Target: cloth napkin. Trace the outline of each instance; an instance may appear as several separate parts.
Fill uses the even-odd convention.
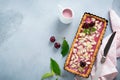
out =
[[[111,9],[109,13],[110,13],[111,26],[114,33],[115,30],[116,32],[116,34],[110,48],[107,56],[106,61],[103,65],[102,63],[101,69],[102,67],[101,71],[101,74],[98,76],[100,76],[98,80],[112,80],[117,76],[118,72],[116,68],[117,64],[117,57],[120,57],[120,19],[119,17],[114,10]],[[88,79],[84,79],[78,76],[75,76],[74,80],[94,80],[94,78],[96,74],[95,74],[99,67],[99,64],[98,63],[100,62],[103,52],[104,49],[107,42],[111,35],[111,34],[109,35],[102,40],[102,44],[98,52],[97,58],[95,63],[92,69],[90,77]]]
[[[117,35],[116,33],[117,36],[117,40],[116,38],[117,44],[117,57],[120,57],[120,18],[116,13],[115,11],[111,9],[110,11],[110,15],[111,25],[113,32],[116,31]]]

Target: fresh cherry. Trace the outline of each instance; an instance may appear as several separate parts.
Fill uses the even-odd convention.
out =
[[[59,42],[55,42],[54,47],[57,49],[61,47],[59,46],[61,46]]]
[[[80,65],[81,67],[85,67],[86,66],[86,62],[82,61],[80,61]]]
[[[95,22],[91,22],[90,24],[89,22],[89,27],[93,27],[95,24]]]
[[[56,40],[54,36],[51,36],[50,39],[51,42],[55,42],[55,40]]]
[[[84,23],[82,27],[86,29],[90,28],[89,27],[89,24],[88,23]]]

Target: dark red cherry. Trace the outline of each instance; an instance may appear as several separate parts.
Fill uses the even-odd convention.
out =
[[[86,62],[82,61],[80,61],[80,65],[81,67],[85,67],[86,66]]]
[[[90,28],[89,27],[89,24],[88,23],[84,23],[82,27],[86,29]]]
[[[89,27],[93,27],[95,24],[95,22],[91,22],[90,24],[89,22]]]
[[[51,36],[50,39],[51,42],[55,42],[55,40],[56,40],[54,36]]]
[[[59,46],[61,46],[59,42],[55,42],[54,47],[57,49],[61,47]]]

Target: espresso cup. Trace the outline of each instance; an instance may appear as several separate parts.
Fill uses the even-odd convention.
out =
[[[58,5],[58,9],[59,13],[58,11],[59,15],[59,18],[62,23],[67,24],[71,23],[73,19],[74,15],[74,13],[72,9],[68,7],[64,8],[60,5]]]

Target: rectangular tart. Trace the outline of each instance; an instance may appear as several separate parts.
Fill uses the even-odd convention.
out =
[[[75,37],[74,38],[71,48],[65,63],[64,68],[66,70],[73,73],[85,78],[89,77],[89,75],[91,71],[97,55],[99,48],[101,44],[102,39],[105,32],[108,21],[104,18],[102,18],[98,16],[88,13],[84,13],[83,17],[82,18],[81,22],[79,26]]]

